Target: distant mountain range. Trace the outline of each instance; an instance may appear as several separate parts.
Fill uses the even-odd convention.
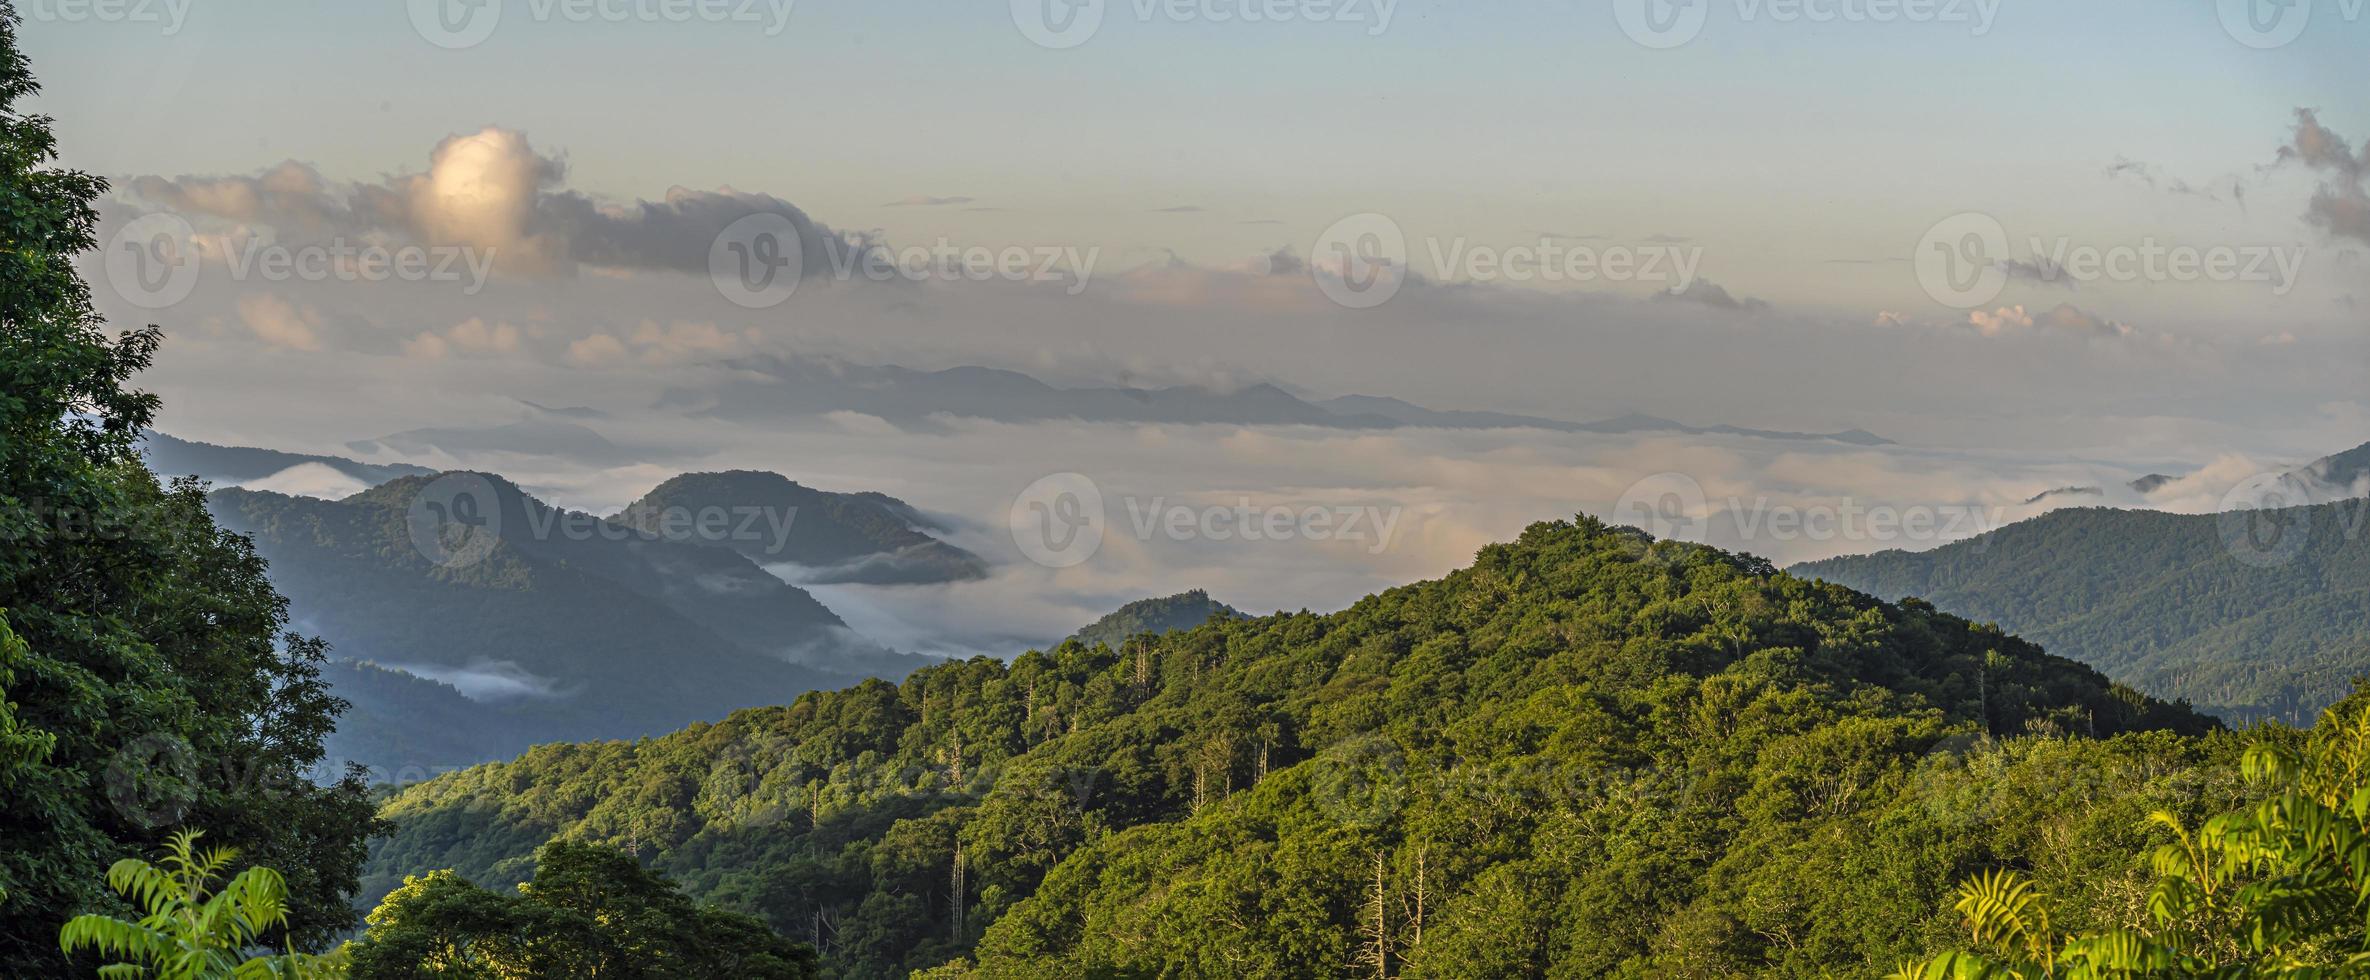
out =
[[[1175,595],[1131,602],[1078,631],[1071,638],[1088,647],[1100,644],[1116,649],[1127,640],[1140,635],[1160,635],[1201,626],[1215,617],[1230,620],[1247,619],[1245,614],[1210,597],[1205,590],[1196,589]]]
[[[145,434],[141,449],[151,469],[164,479],[195,475],[218,485],[237,485],[270,478],[299,466],[314,465],[338,472],[367,487],[408,476],[432,475],[429,468],[400,464],[370,464],[340,457],[285,452],[267,449],[227,446],[184,440],[151,430]]]
[[[2370,443],[2360,447],[2320,459],[2291,471],[2290,475],[2301,481],[2317,500],[2323,501],[2370,495]],[[2106,494],[2102,488],[2094,486],[2067,486],[2038,493],[2024,501],[2028,505],[2054,497],[2097,497]],[[2123,483],[2126,488],[2144,497],[2180,479],[2170,475],[2151,473]]]
[[[934,538],[926,530],[944,530],[904,501],[878,493],[836,493],[812,489],[770,472],[693,473],[670,479],[610,518],[615,522],[670,540],[725,546],[761,563],[799,565],[798,580],[820,584],[918,584],[985,578],[988,564],[979,557]]]
[[[2063,509],[1927,552],[1892,551],[1806,563],[1790,570],[1886,598],[1922,597],[1946,612],[1993,623],[2159,697],[2182,698],[2230,719],[2278,718],[2303,724],[2350,689],[2350,678],[2370,673],[2370,500],[2348,499],[2280,510],[2197,515],[2100,508]],[[2340,480],[2366,456],[2357,449],[2311,466]]]
[[[1354,395],[1312,402],[1269,383],[1225,391],[1201,386],[1061,388],[1016,371],[971,366],[929,372],[890,365],[871,366],[824,358],[747,357],[728,363],[735,376],[717,387],[668,390],[660,405],[697,414],[749,422],[842,411],[873,415],[904,427],[930,427],[939,416],[1023,422],[1069,419],[1099,422],[1313,426],[1358,429],[1417,427],[1468,429],[1536,428],[1565,432],[1716,434],[1773,439],[1831,441],[1865,446],[1888,445],[1891,441],[1859,429],[1830,433],[1789,432],[1723,425],[1697,426],[1640,414],[1588,423],[1492,412],[1436,411],[1393,398]]]
[[[430,686],[345,667],[337,693],[354,702],[355,721],[341,727],[333,754],[384,769],[452,764],[512,754],[534,741],[638,737],[869,676],[898,677],[936,660],[895,653],[856,637],[833,612],[732,549],[667,540],[594,517],[551,509],[498,476],[463,474],[448,478],[405,477],[337,502],[234,488],[215,491],[210,507],[225,528],[250,535],[301,628],[330,640],[339,655],[433,682]],[[435,508],[462,510],[447,493],[454,479],[471,489],[474,531],[453,542],[436,537]],[[404,718],[448,718],[427,736]],[[371,734],[392,729],[409,732],[402,741]]]

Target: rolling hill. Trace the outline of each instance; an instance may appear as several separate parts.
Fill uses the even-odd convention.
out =
[[[2229,536],[2245,532],[2246,524],[2227,515],[2185,515],[2102,508],[2065,508],[1930,551],[1843,557],[1795,566],[1793,572],[1888,598],[1917,596],[1958,615],[1993,623],[2159,697],[2184,699],[2234,721],[2267,717],[2308,724],[2321,708],[2347,694],[2352,676],[2370,674],[2370,540],[2364,539],[2370,501],[2349,500],[2265,513],[2295,536],[2268,553]]]
[[[987,575],[987,564],[975,555],[934,538],[928,531],[939,529],[909,504],[880,493],[836,493],[812,489],[770,472],[736,471],[688,474],[669,479],[610,519],[666,540],[726,546],[760,563],[797,565],[800,581],[835,584],[918,584],[979,579]]]
[[[340,657],[378,664],[379,672],[347,668],[337,692],[355,702],[357,718],[384,724],[349,722],[337,745],[344,755],[376,767],[419,769],[511,754],[532,741],[640,737],[869,676],[899,676],[931,660],[888,652],[855,636],[823,605],[729,549],[663,541],[583,515],[552,510],[500,477],[458,473],[437,478],[405,477],[337,502],[230,488],[212,493],[209,506],[222,526],[251,536],[300,628],[328,639]],[[484,506],[483,534],[455,553],[417,535],[432,497],[457,483]],[[401,731],[415,722],[444,729],[425,733]]]
[[[1917,602],[1894,605],[1708,548],[1664,542],[1588,520],[1537,525],[1441,580],[1392,589],[1339,612],[1215,620],[1121,648],[1077,645],[927,668],[898,684],[871,681],[641,741],[550,746],[405,789],[382,809],[396,831],[372,853],[364,904],[411,874],[444,867],[496,890],[526,878],[536,846],[561,838],[624,847],[704,900],[751,912],[821,949],[829,974],[849,978],[944,976],[1350,976],[1359,948],[1378,948],[1401,975],[1875,975],[1958,935],[1947,889],[1965,873],[2003,863],[2029,868],[2069,928],[2143,879],[2141,817],[2156,806],[2189,818],[2232,797],[2234,786],[2187,778],[2193,766],[2235,757],[2210,720],[2117,686],[2091,669]]]

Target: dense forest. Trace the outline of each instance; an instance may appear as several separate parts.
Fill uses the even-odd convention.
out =
[[[2229,536],[2245,529],[2219,515],[2187,515],[2101,508],[2065,508],[1926,553],[1891,551],[1804,564],[1792,571],[1884,597],[1920,596],[1943,609],[2004,628],[2152,694],[2186,700],[2232,720],[2273,718],[2301,726],[2348,691],[2352,678],[2370,673],[2370,500],[2357,498],[2279,511],[2264,518],[2283,521],[2288,537],[2262,560],[2241,560]],[[2318,464],[2342,471],[2362,449]]]
[[[1537,525],[1447,578],[1380,593],[1341,612],[1213,621],[1185,633],[944,665],[637,742],[548,746],[408,789],[383,808],[396,831],[375,849],[362,895],[371,900],[422,868],[449,868],[482,885],[523,881],[547,839],[624,847],[709,899],[815,943],[834,976],[887,978],[939,967],[994,976],[1311,976],[1356,973],[1361,955],[1386,958],[1391,974],[1476,976],[1864,972],[1935,948],[1955,932],[1946,889],[1961,876],[2002,863],[2027,868],[2066,904],[2065,924],[2116,922],[2146,889],[2142,818],[2157,808],[2193,817],[2237,802],[2234,740],[2188,709],[2152,700],[2015,638],[1912,602],[1895,605],[1774,571],[1759,561],[1582,520]]]

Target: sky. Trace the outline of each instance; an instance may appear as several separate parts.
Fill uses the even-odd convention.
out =
[[[168,223],[196,271],[161,295],[88,262],[103,314],[164,326],[169,341],[147,381],[168,403],[160,427],[188,438],[357,455],[348,442],[416,428],[509,425],[547,406],[591,408],[631,460],[524,451],[425,453],[411,462],[500,469],[568,507],[612,508],[681,469],[748,464],[835,489],[883,489],[951,517],[1008,571],[953,596],[844,590],[827,603],[913,646],[991,644],[954,635],[958,616],[1040,636],[1106,602],[1203,586],[1246,608],[1321,608],[1453,567],[1533,520],[1611,511],[1629,490],[1677,472],[1715,499],[1918,505],[2009,521],[2065,501],[2025,502],[2038,491],[2162,472],[2191,480],[2126,505],[2211,510],[2233,483],[2370,440],[2369,24],[2356,1],[1723,0],[1532,3],[1039,0],[934,4],[807,0],[424,0],[361,5],[187,0],[18,0],[23,37],[68,165],[113,179],[101,236]],[[1350,393],[1578,421],[1638,411],[1689,422],[1817,432],[1863,427],[1895,442],[1878,448],[1734,438],[959,419],[921,428],[845,411],[757,426],[685,410],[763,356],[933,369],[985,364],[1068,386],[1273,384],[1310,400]],[[1391,547],[1249,545],[1130,533],[1074,569],[1027,562],[1002,538],[1005,510],[1035,479],[1068,471],[1094,476],[1118,525],[1130,500],[1400,509]],[[736,220],[769,214],[791,222],[806,274],[790,296],[730,289]],[[449,275],[342,277],[340,261],[278,276],[242,259],[363,244],[414,252]],[[1916,538],[1773,539],[1765,528],[1714,541],[1789,561],[1964,538],[1973,525]],[[867,253],[912,260],[868,278]],[[949,273],[1012,258],[1008,275]]]

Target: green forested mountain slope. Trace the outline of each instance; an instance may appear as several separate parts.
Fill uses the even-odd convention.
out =
[[[391,677],[334,672],[356,715],[333,746],[345,756],[388,771],[459,764],[512,755],[532,742],[655,734],[752,705],[779,703],[814,688],[842,686],[875,671],[898,677],[924,660],[892,654],[855,638],[829,609],[728,549],[659,541],[576,514],[576,524],[497,477],[489,477],[498,532],[482,559],[449,565],[430,560],[412,539],[411,503],[430,480],[411,476],[338,501],[230,489],[213,492],[209,508],[225,526],[250,535],[298,620],[330,641],[340,655],[450,682],[482,709],[477,725],[431,733],[406,731],[408,715],[436,706],[419,724],[463,723],[466,705]],[[445,749],[475,747],[459,757]]]
[[[808,488],[775,473],[754,471],[687,474],[670,479],[624,509],[613,520],[670,539],[723,545],[765,563],[789,563],[804,567],[808,580],[834,583],[911,584],[984,578],[986,564],[975,555],[938,540],[925,531],[928,521],[910,505],[881,493],[836,493]],[[705,514],[724,519],[704,527],[697,520]]]
[[[2064,899],[2065,928],[2118,920],[2146,879],[2140,819],[2155,806],[2193,817],[2236,791],[2193,776],[2192,763],[2230,751],[2206,719],[2110,684],[2094,671],[1984,626],[1777,573],[1762,562],[1582,521],[1539,525],[1444,579],[1386,591],[1341,612],[1218,622],[1113,650],[1078,646],[927,668],[898,685],[875,681],[638,742],[548,746],[408,789],[383,809],[398,829],[374,851],[364,902],[416,872],[448,867],[495,888],[524,878],[536,846],[554,837],[622,845],[703,897],[750,911],[819,946],[836,976],[897,977],[920,967],[998,976],[1337,976],[1377,950],[1399,976],[1725,976],[1762,971],[1866,975],[1957,940],[1944,889],[1977,868],[2017,863]]]
[[[2351,676],[2370,672],[2370,502],[2352,499],[2273,513],[2301,543],[2286,561],[2241,561],[2250,547],[2231,548],[2223,515],[2184,515],[2099,508],[2063,509],[1924,553],[1891,551],[1804,564],[1791,570],[1883,597],[1920,596],[1951,612],[2000,626],[2160,697],[2181,698],[2233,718],[2275,717],[2302,724],[2346,693]]]
[[[1100,644],[1116,647],[1133,637],[1143,634],[1164,634],[1201,625],[1214,616],[1241,618],[1244,614],[1230,606],[1212,599],[1205,590],[1196,589],[1166,597],[1148,598],[1128,603],[1079,630],[1071,638],[1086,646]]]

